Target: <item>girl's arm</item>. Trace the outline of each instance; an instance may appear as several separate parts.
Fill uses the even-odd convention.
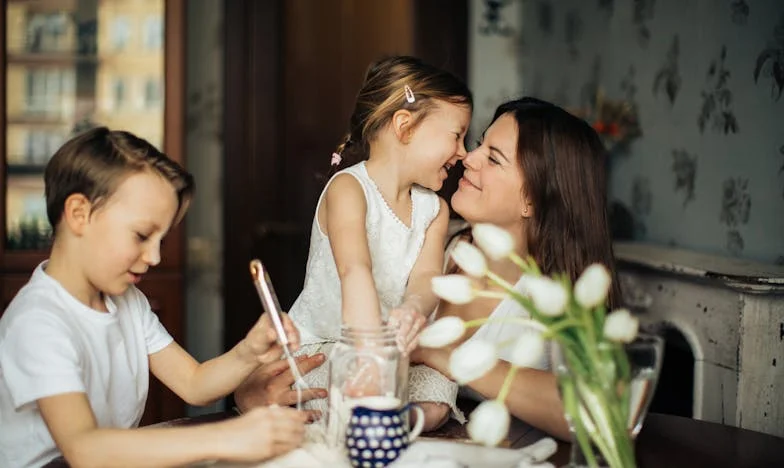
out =
[[[381,325],[381,313],[376,288],[372,274],[372,264],[368,245],[366,227],[366,216],[367,206],[362,187],[352,175],[342,174],[334,178],[327,190],[323,207],[325,211],[325,223],[321,224],[328,236],[341,284],[342,304],[342,322],[353,326],[372,327]]]
[[[187,464],[214,459],[223,459],[239,461],[256,461],[286,453],[301,444],[304,433],[305,415],[289,408],[260,408],[240,417],[222,422],[181,428],[159,428],[125,429],[99,428],[85,393],[66,393],[37,400],[38,407],[54,441],[72,467],[106,467],[123,466],[146,467],[181,466]]]
[[[199,406],[206,405],[233,392],[259,365],[273,362],[279,359],[283,351],[276,342],[277,338],[269,316],[265,312],[243,340],[223,355],[200,364],[178,344],[173,342],[162,350],[149,356],[150,371],[165,385],[189,404]],[[282,322],[294,350],[299,342],[299,336],[295,326],[286,314],[281,314]]]
[[[555,375],[548,371],[520,367],[515,374],[511,389],[505,403],[512,415],[562,440],[569,440],[569,432],[557,386]],[[507,361],[499,360],[495,367],[482,377],[469,383],[468,386],[488,399],[496,398],[511,366]],[[453,348],[418,348],[416,357],[427,365],[449,376],[449,358]]]
[[[444,244],[448,230],[449,214],[448,206],[444,200],[439,198],[440,209],[438,214],[426,231],[424,243],[410,274],[402,304],[390,313],[391,318],[400,323],[399,340],[402,348],[408,352],[412,352],[416,344],[416,338],[426,322],[425,320],[435,309],[438,299],[432,291],[431,279],[442,274],[444,251]]]

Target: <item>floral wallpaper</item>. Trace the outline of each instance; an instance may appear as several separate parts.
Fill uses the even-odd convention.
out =
[[[494,14],[507,29],[506,37],[476,30],[471,33],[496,59],[498,73],[508,73],[509,63],[514,63],[518,85],[501,94],[531,94],[579,111],[590,105],[598,89],[609,99],[626,101],[637,107],[642,135],[611,155],[610,197],[614,202],[611,212],[621,211],[629,226],[618,231],[633,239],[774,263],[784,263],[784,26],[784,0],[522,0],[511,2],[472,1],[475,11],[482,11],[491,3],[500,3]],[[488,57],[482,59],[482,75],[470,83],[476,93],[490,96],[478,105],[475,126],[486,124],[481,120],[502,100],[489,75]],[[492,53],[488,47],[491,39],[497,43]]]

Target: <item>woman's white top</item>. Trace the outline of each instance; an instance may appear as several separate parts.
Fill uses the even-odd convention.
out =
[[[433,191],[414,185],[411,190],[412,206],[410,227],[400,220],[387,203],[373,180],[367,172],[365,162],[361,162],[335,174],[330,180],[320,196],[312,225],[310,247],[303,290],[289,311],[290,316],[300,330],[302,344],[336,341],[339,337],[342,318],[340,281],[329,241],[318,222],[318,209],[331,182],[338,174],[350,174],[360,183],[365,196],[367,241],[371,259],[373,277],[378,295],[383,319],[387,319],[389,311],[400,304],[403,298],[410,274],[423,246],[426,231],[439,212],[440,206],[439,198]]]

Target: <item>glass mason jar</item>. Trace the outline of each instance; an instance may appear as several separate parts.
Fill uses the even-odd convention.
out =
[[[363,398],[372,397],[380,397],[394,398],[400,406],[407,404],[408,396],[408,359],[402,357],[396,342],[397,329],[385,323],[379,328],[362,328],[342,326],[340,337],[329,356],[329,407],[327,417],[327,442],[336,447],[342,447],[344,434],[352,408],[361,403]]]

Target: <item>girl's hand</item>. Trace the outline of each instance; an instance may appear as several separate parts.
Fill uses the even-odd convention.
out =
[[[403,355],[408,355],[416,348],[419,334],[426,324],[426,319],[415,305],[405,303],[390,312],[389,321],[391,325],[399,327],[397,335],[397,343],[400,350]]]
[[[222,426],[221,440],[225,442],[223,458],[227,460],[247,462],[264,460],[284,454],[300,446],[304,438],[307,415],[292,408],[272,406],[255,408],[236,418],[218,424]]]
[[[269,313],[264,313],[254,325],[240,344],[239,349],[243,358],[262,364],[266,364],[279,360],[282,354],[282,349],[278,343],[278,338]],[[296,350],[299,344],[299,334],[297,329],[287,314],[283,313],[281,317],[284,330],[289,341],[290,350]]]

